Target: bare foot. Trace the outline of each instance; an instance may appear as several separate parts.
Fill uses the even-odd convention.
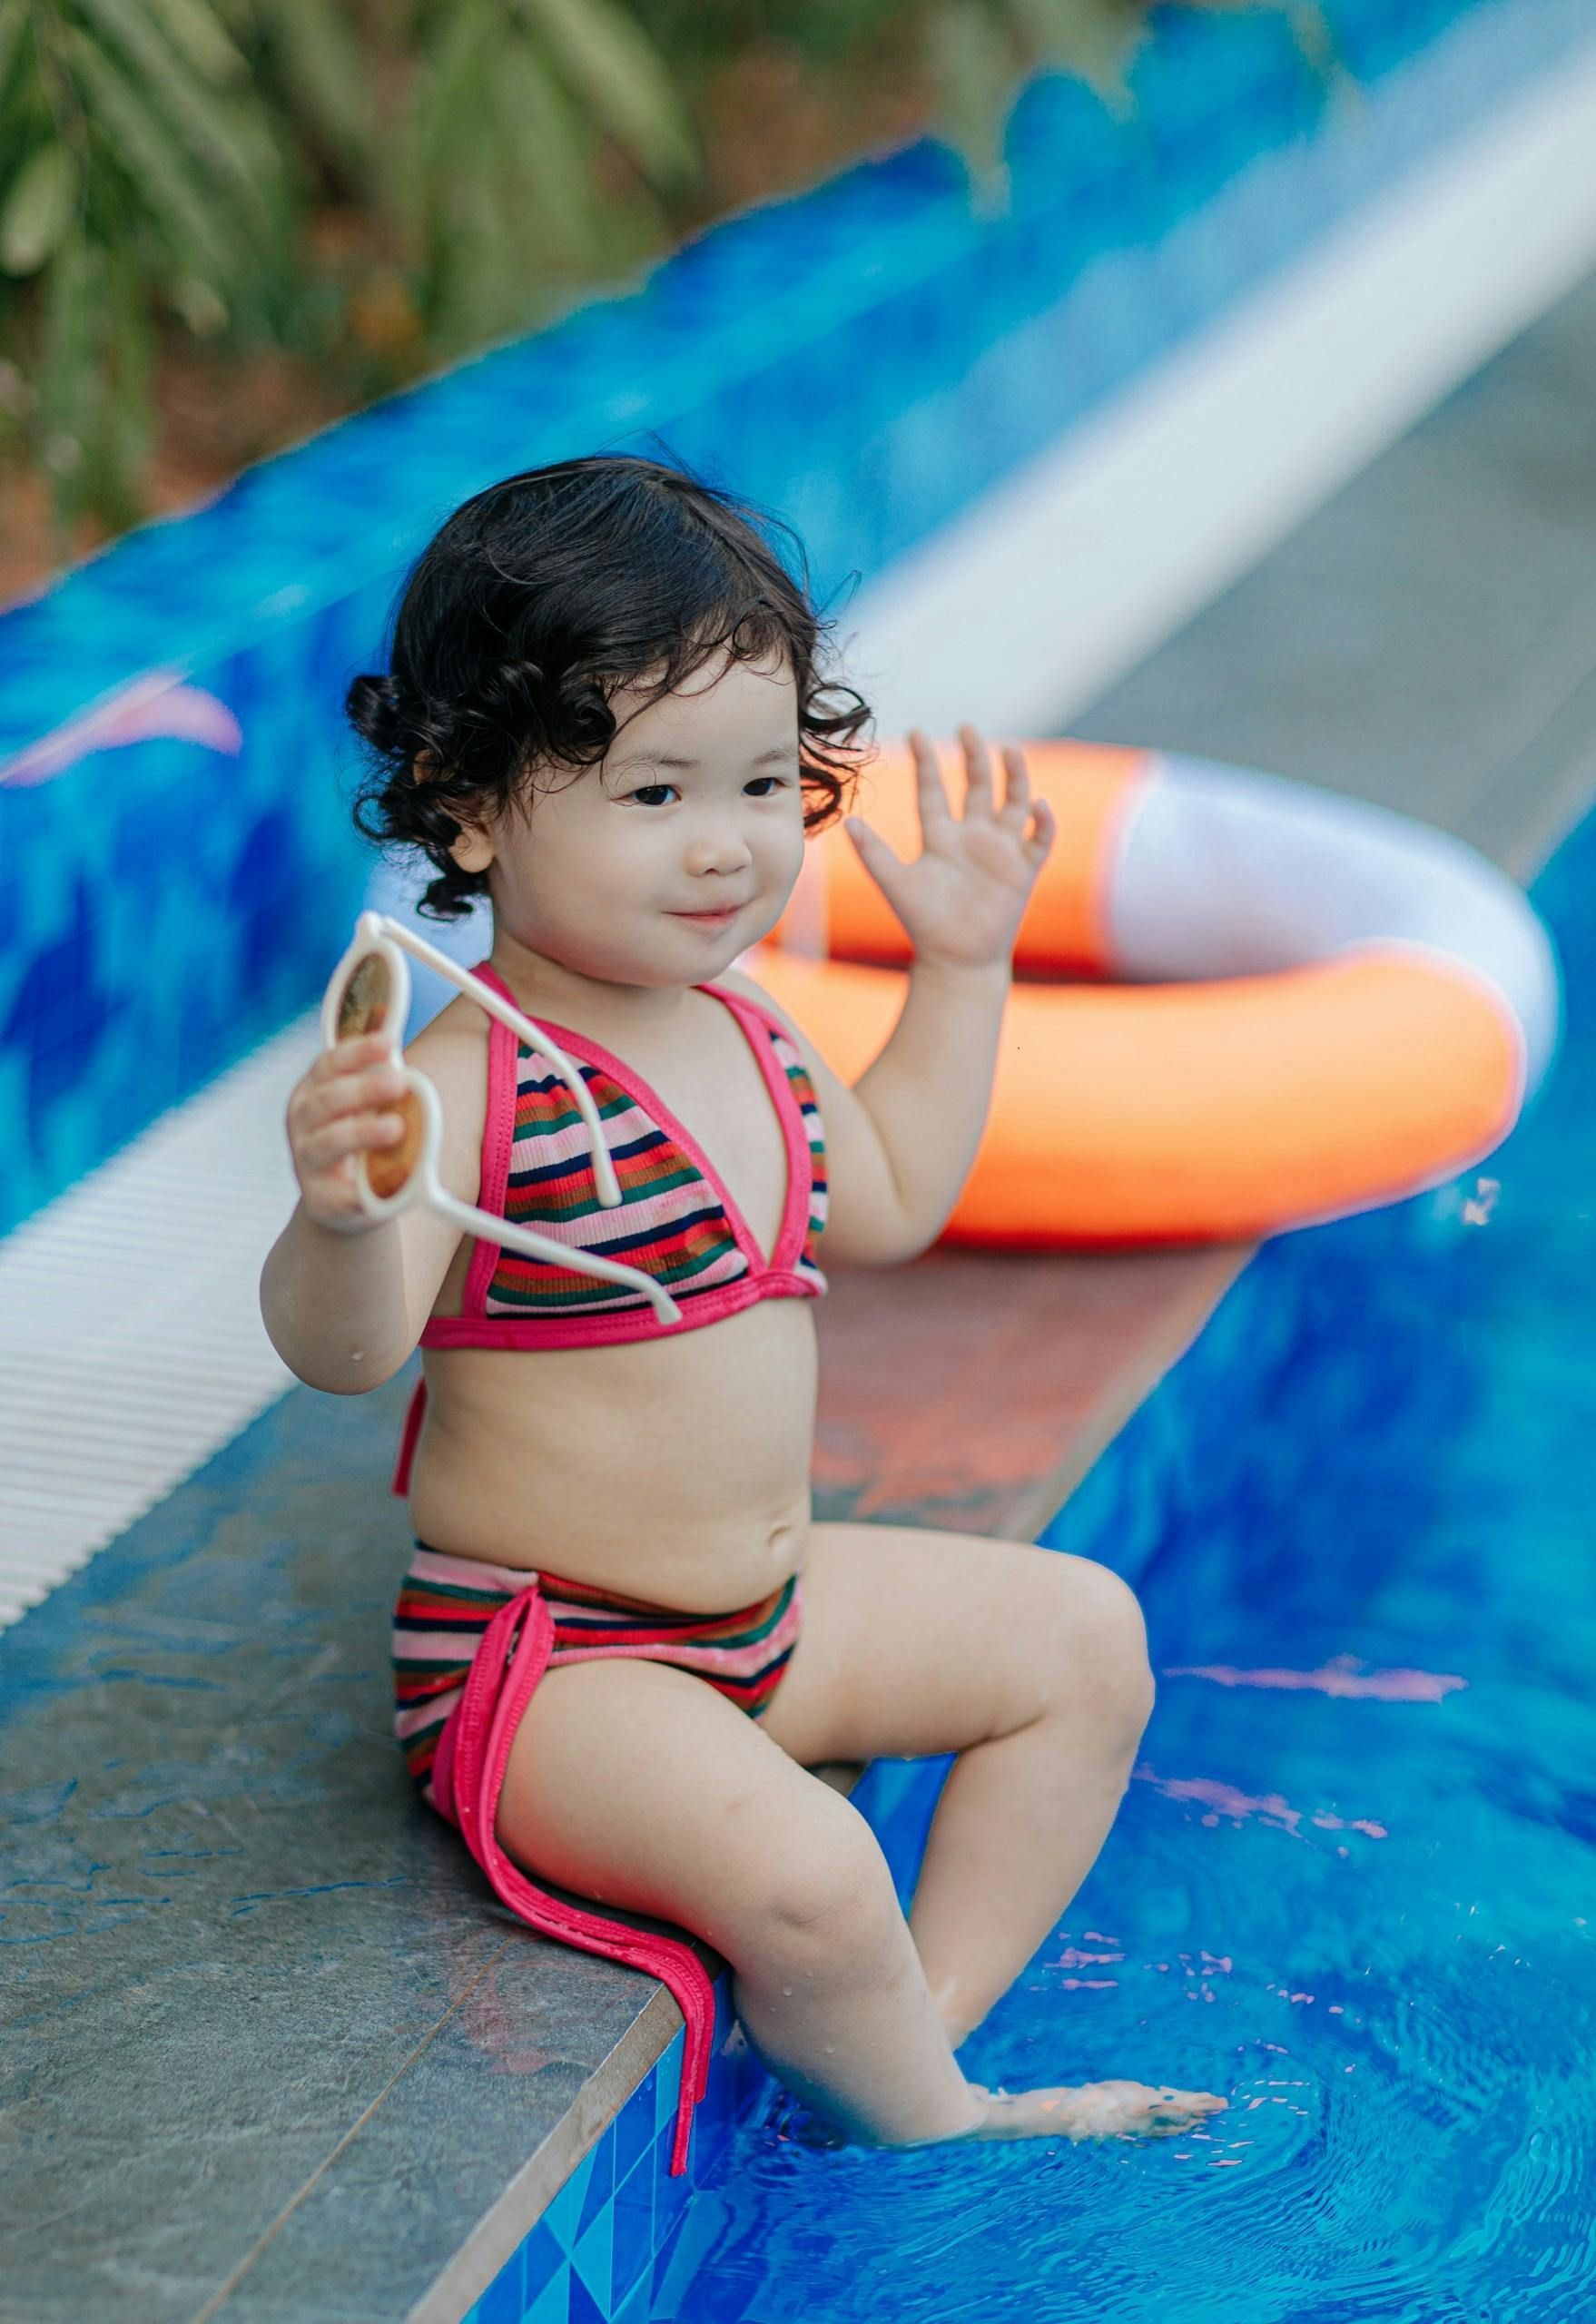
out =
[[[1076,2141],[1118,2138],[1160,2138],[1187,2132],[1227,2106],[1227,2101],[1215,2094],[1150,2086],[1124,2079],[1086,2084],[1017,2093],[976,2091],[984,2106],[983,2118],[963,2137],[979,2141],[1004,2141],[1040,2137],[1059,2137]]]

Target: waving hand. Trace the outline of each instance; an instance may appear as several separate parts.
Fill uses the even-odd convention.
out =
[[[967,765],[962,815],[953,814],[929,738],[918,728],[908,735],[916,768],[921,854],[904,863],[879,834],[856,816],[847,818],[846,828],[863,864],[904,926],[919,959],[976,966],[1008,959],[1031,889],[1053,842],[1055,821],[1046,800],[1032,800],[1023,753],[1011,745],[1001,752],[1006,782],[1001,804],[996,801],[990,749],[971,725],[958,730]]]

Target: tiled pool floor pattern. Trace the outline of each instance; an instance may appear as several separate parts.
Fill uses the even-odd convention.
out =
[[[496,2280],[469,2311],[468,2324],[645,2324],[655,2316],[671,2313],[694,2265],[694,2244],[682,2240],[693,2189],[717,2174],[734,2122],[764,2078],[734,2032],[723,1981],[718,1996],[716,2051],[705,2100],[698,2114],[688,2172],[674,2179],[669,2171],[682,2045],[679,2036],[616,2116],[612,2132],[586,2157]]]

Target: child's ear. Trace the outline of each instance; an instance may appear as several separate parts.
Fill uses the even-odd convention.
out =
[[[486,872],[494,862],[496,852],[488,834],[475,827],[467,825],[462,827],[449,848],[450,856],[463,872],[472,874]]]
[[[496,851],[487,832],[477,826],[462,823],[449,848],[451,857],[462,871],[471,874],[485,872],[495,860]],[[419,783],[435,779],[439,771],[439,762],[434,750],[425,749],[416,753],[411,769],[412,780]]]

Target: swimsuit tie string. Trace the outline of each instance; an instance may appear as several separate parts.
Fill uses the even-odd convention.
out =
[[[461,1697],[440,1745],[434,1781],[438,1804],[455,1818],[468,1846],[502,1903],[538,1932],[653,1975],[665,1984],[681,2009],[685,2032],[683,2067],[670,2169],[677,2177],[685,2171],[694,2108],[706,2093],[714,2024],[714,1991],[708,1973],[692,1945],[683,1940],[638,1930],[559,1901],[537,1889],[503,1849],[497,1836],[497,1807],[518,1723],[547,1669],[554,1642],[554,1620],[536,1578],[507,1600],[488,1625],[478,1645]]]

